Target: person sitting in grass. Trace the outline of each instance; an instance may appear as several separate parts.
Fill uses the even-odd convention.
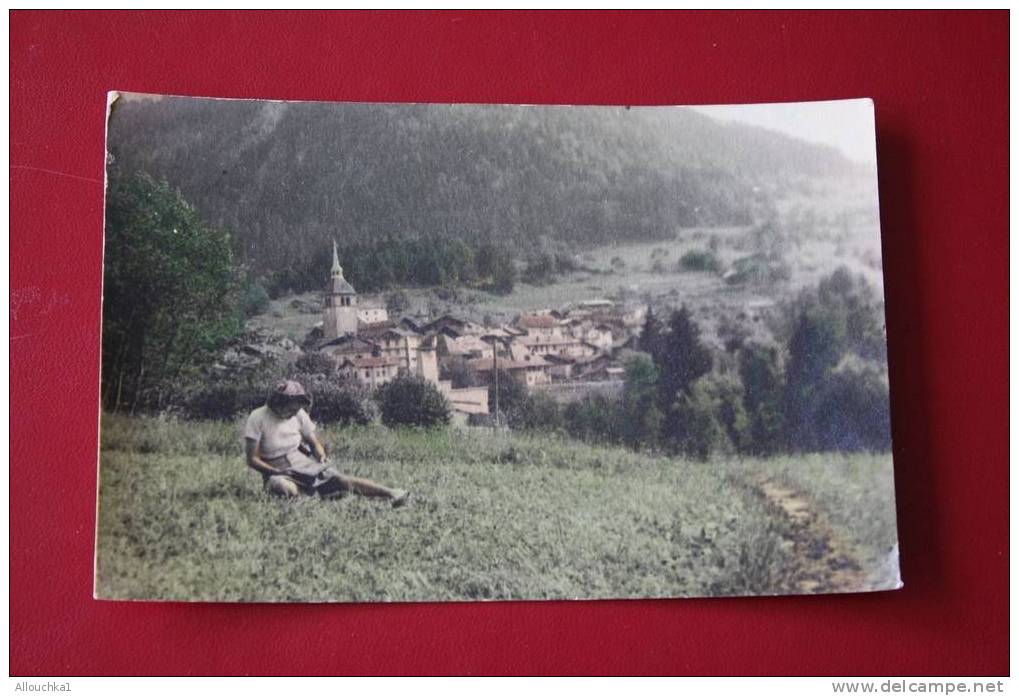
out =
[[[247,465],[262,474],[265,490],[272,495],[287,497],[317,494],[324,498],[335,498],[351,492],[364,496],[390,499],[392,507],[400,507],[408,501],[409,492],[402,489],[393,489],[368,480],[345,475],[329,465],[325,450],[315,433],[315,425],[307,413],[313,400],[298,381],[282,381],[270,392],[266,404],[256,409],[249,415],[244,429],[245,447]]]

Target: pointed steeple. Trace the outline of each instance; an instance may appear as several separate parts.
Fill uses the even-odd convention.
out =
[[[332,263],[331,276],[335,278],[343,279],[343,270],[339,262],[337,246],[335,240],[333,240],[333,259]]]

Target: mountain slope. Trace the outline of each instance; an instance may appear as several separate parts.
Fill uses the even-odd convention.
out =
[[[768,202],[753,187],[791,177],[851,174],[854,166],[835,151],[760,129],[721,123],[683,108],[563,107],[291,103],[178,98],[118,102],[110,118],[108,148],[113,157],[111,177],[138,170],[169,180],[211,223],[233,230],[241,256],[256,270],[290,267],[318,256],[333,237],[343,246],[376,239],[455,236],[475,245],[494,239],[522,251],[547,241],[573,247],[623,240],[662,239],[691,224],[748,224]]]

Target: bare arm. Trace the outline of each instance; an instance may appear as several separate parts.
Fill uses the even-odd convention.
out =
[[[258,445],[258,441],[251,438],[245,438],[245,448],[246,462],[249,467],[263,474],[274,475],[280,473],[275,469],[261,459],[261,455]]]
[[[325,463],[327,460],[326,450],[316,434],[313,433],[308,436],[304,436],[304,440],[312,447],[315,457],[320,463]]]

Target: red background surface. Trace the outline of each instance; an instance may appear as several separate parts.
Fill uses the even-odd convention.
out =
[[[913,673],[1004,674],[1008,669],[1008,14],[972,14],[781,13],[579,14],[560,13],[288,14],[14,12],[11,16],[11,250],[10,662],[12,674],[521,673],[850,674]],[[899,521],[905,590],[871,595],[706,600],[271,606],[97,602],[91,598],[96,463],[105,92],[112,89],[192,95],[331,100],[649,104],[787,101],[868,96],[876,100]]]

